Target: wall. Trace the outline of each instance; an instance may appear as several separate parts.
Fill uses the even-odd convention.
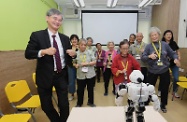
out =
[[[161,29],[162,34],[165,30],[169,29],[173,31],[175,40],[178,41],[178,27],[179,21],[178,17],[179,19],[180,4],[180,0],[162,0],[162,4],[158,6],[154,6],[152,10],[152,26],[156,26]]]
[[[186,35],[187,29],[187,6],[186,8],[187,4],[187,0],[181,0],[180,7],[180,15],[179,13],[180,16],[179,21],[179,25],[178,40],[179,38],[178,42],[179,46],[185,48],[187,47],[187,39]],[[184,21],[185,19],[185,23]]]
[[[186,31],[187,27],[187,9],[186,5],[187,7],[187,1],[185,0],[179,0],[181,1],[180,6],[180,12],[179,16],[180,14],[179,21],[179,26],[178,39],[178,43],[181,49],[180,49],[182,57],[181,64],[182,64],[181,67],[184,68],[184,74],[186,74],[187,72],[187,66],[186,68],[187,64],[186,60],[187,58],[187,40],[186,33],[187,29]],[[184,18],[186,21],[186,22],[184,22]]]
[[[81,24],[81,20],[77,20],[79,19],[75,20],[63,20],[63,24],[62,25],[63,29],[63,33],[67,35],[67,36],[71,36],[71,34],[76,34],[80,37],[78,38],[82,38]]]
[[[44,29],[47,27],[45,20],[45,17],[46,11],[52,7],[57,9],[57,7],[56,3],[52,0],[0,0],[0,9],[1,9],[0,13],[1,17],[0,22],[1,33],[0,40],[0,50],[20,50],[25,49],[27,42],[28,44],[29,37],[32,31],[34,31]]]
[[[4,89],[7,83],[11,81],[17,80],[21,80],[23,79],[27,81],[31,89],[33,94],[36,94],[36,89],[33,82],[32,81],[32,73],[34,72],[35,68],[35,63],[37,62],[30,60],[30,61],[25,59],[24,56],[24,51],[1,51],[0,54],[0,74],[0,109],[5,113],[13,111],[13,110],[10,105],[5,94],[5,90]]]
[[[1,17],[0,22],[1,33],[0,40],[0,89],[0,110],[2,110],[4,114],[5,113],[11,113],[15,110],[11,108],[4,91],[5,85],[9,82],[15,80],[19,80],[24,79],[28,82],[29,86],[30,87],[33,94],[37,94],[36,89],[32,80],[32,73],[35,72],[35,68],[36,62],[35,60],[26,60],[24,57],[24,49],[25,49],[29,39],[29,37],[32,31],[40,30],[41,29],[45,29],[47,26],[45,20],[45,15],[46,11],[52,7],[57,9],[57,7],[56,3],[52,0],[0,0],[0,9],[1,9],[0,13]]]

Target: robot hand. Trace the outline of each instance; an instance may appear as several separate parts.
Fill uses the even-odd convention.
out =
[[[119,87],[117,91],[118,95],[123,96],[126,94],[127,90],[126,84],[122,83],[121,84],[120,82]]]
[[[119,89],[118,87],[117,93],[115,98],[115,102],[117,106],[122,106],[123,100],[123,96],[126,94],[127,90],[126,85],[122,83],[120,84],[119,85]]]
[[[119,97],[121,96],[115,98],[115,104],[118,106],[122,106],[123,104],[122,105],[123,101],[123,97]]]
[[[158,95],[153,94],[151,97],[151,98],[153,102],[153,106],[155,110],[155,111],[159,111],[160,109],[160,102],[157,96]]]

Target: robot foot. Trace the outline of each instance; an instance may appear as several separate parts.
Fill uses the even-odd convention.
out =
[[[136,112],[136,114],[137,122],[145,122],[143,113],[141,112]]]
[[[134,122],[133,117],[133,113],[126,112],[126,122]]]

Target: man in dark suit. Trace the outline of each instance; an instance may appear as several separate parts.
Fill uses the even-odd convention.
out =
[[[62,23],[63,18],[61,12],[55,9],[50,9],[46,14],[46,19],[48,26],[49,27],[45,30],[38,31],[31,34],[30,39],[26,48],[25,53],[25,57],[28,59],[37,59],[36,76],[36,83],[38,87],[38,93],[40,98],[42,110],[46,113],[51,122],[66,122],[67,119],[69,115],[68,89],[68,80],[67,65],[71,65],[72,61],[71,57],[75,55],[75,52],[71,50],[70,42],[68,37],[62,34],[58,33],[58,29],[59,29]],[[55,110],[53,105],[52,102],[52,89],[53,85],[55,87],[57,95],[58,101],[59,113]]]

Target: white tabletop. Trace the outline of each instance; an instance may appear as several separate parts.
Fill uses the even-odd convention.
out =
[[[72,108],[71,112],[68,118],[67,122],[125,122],[125,111],[124,107],[118,107],[112,106],[114,107],[76,107]],[[155,111],[152,106],[148,106],[147,105],[146,110],[144,113],[145,122],[167,122],[162,116],[160,113]]]

